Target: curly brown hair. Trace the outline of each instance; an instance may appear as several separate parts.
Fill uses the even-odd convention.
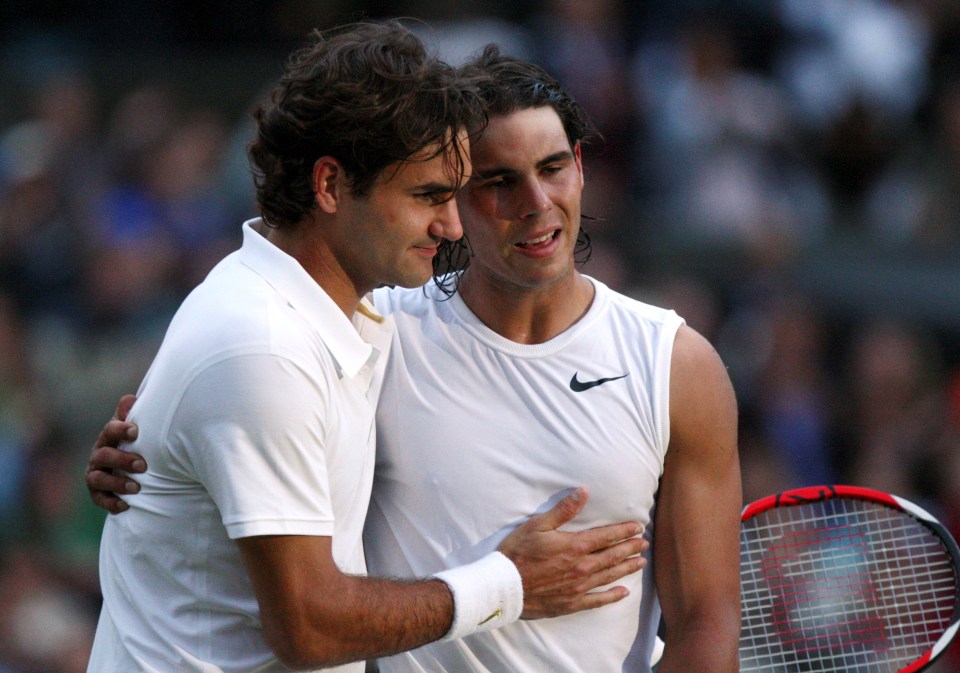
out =
[[[357,23],[323,32],[314,31],[308,44],[294,53],[268,104],[254,111],[258,133],[249,148],[259,209],[268,226],[282,227],[295,225],[316,208],[312,172],[317,158],[331,155],[344,166],[352,195],[365,197],[385,167],[406,161],[426,148],[437,149],[431,156],[449,153],[454,167],[462,173],[466,158],[456,138],[457,129],[482,127],[483,112],[476,91],[452,67],[427,54],[420,39],[396,20],[379,23]]]

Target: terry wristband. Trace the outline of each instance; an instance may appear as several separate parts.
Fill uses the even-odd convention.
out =
[[[520,617],[523,607],[523,593],[521,577],[515,565],[500,552],[493,552],[474,562],[437,573],[433,576],[447,584],[454,598],[454,619],[450,629],[440,642],[449,641],[474,633],[486,631],[514,622]]]

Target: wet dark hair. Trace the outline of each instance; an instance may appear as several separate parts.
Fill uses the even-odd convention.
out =
[[[488,116],[505,116],[521,110],[548,106],[553,108],[560,118],[571,146],[600,136],[598,132],[585,111],[562,87],[558,81],[539,66],[515,57],[502,54],[496,44],[490,44],[483,49],[479,56],[461,66],[459,72],[463,78],[474,82],[479,92]]]
[[[437,148],[433,155],[448,154],[455,169],[462,174],[466,159],[455,135],[460,128],[481,128],[483,116],[476,90],[458,75],[456,69],[428,55],[420,39],[397,21],[360,23],[312,33],[308,43],[292,55],[285,72],[267,103],[254,111],[258,134],[249,147],[259,210],[268,225],[275,227],[295,226],[316,207],[312,173],[316,160],[329,154],[343,165],[352,195],[365,197],[385,167],[406,161],[426,148]]]
[[[557,80],[539,66],[515,57],[502,54],[497,45],[491,44],[485,47],[480,54],[460,67],[459,75],[477,87],[487,118],[506,116],[522,110],[549,106],[557,112],[571,146],[601,137],[586,112],[563,88]],[[456,292],[459,275],[442,275],[452,271],[461,271],[467,268],[471,254],[466,236],[458,241],[444,241],[435,260],[435,282],[448,297]],[[581,225],[574,252],[574,259],[579,266],[589,260],[592,249],[589,235]],[[481,133],[484,119],[469,128],[473,133]],[[583,215],[583,219],[596,219]]]

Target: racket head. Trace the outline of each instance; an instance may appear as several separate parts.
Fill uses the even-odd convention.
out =
[[[741,592],[743,616],[740,643],[741,673],[828,673],[913,673],[929,666],[947,647],[960,626],[960,550],[947,529],[925,510],[902,498],[863,487],[838,485],[805,487],[772,495],[745,506],[741,518]]]

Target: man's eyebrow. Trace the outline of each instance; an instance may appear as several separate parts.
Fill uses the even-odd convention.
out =
[[[452,183],[436,182],[426,182],[428,183],[419,184],[412,188],[412,191],[427,193],[452,192],[456,190],[456,186]]]
[[[488,169],[479,169],[474,165],[473,176],[485,180],[498,177],[514,175],[520,172],[515,169],[506,167],[496,167]],[[535,166],[539,168],[561,161],[572,160],[574,155],[571,150],[560,150],[545,157],[537,162]]]
[[[536,166],[540,168],[547,165],[561,161],[574,158],[571,150],[562,150],[549,155],[538,162],[537,162]]]

